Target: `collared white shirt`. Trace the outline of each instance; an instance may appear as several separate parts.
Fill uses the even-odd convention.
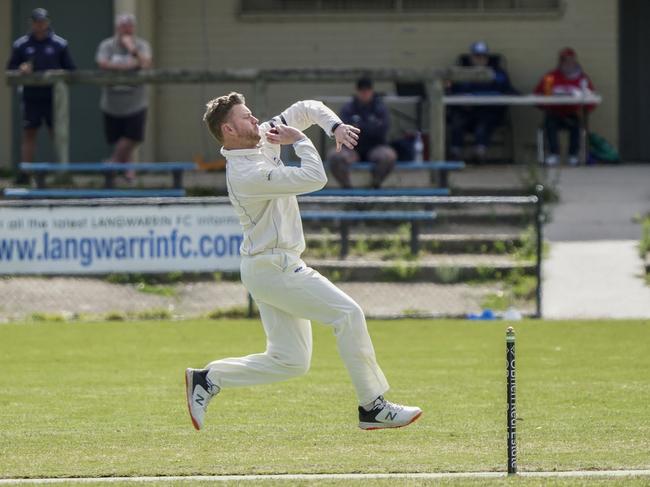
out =
[[[280,146],[266,142],[265,133],[275,125],[282,123],[303,130],[316,123],[327,133],[331,135],[331,128],[340,121],[339,117],[322,103],[314,100],[296,102],[280,115],[259,126],[261,140],[257,147],[250,149],[228,150],[222,147],[221,152],[227,161],[226,175],[229,198],[240,220],[244,236],[240,251],[243,256],[250,256],[271,251],[286,251],[299,255],[305,250],[305,244],[301,220],[296,195],[313,192],[325,186],[327,179],[319,153],[307,137],[293,144],[295,151],[301,161],[301,167],[285,167],[280,158]]]

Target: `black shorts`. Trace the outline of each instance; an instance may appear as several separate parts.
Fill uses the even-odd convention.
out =
[[[113,144],[123,137],[138,142],[142,142],[144,138],[144,134],[147,110],[145,109],[134,114],[122,117],[111,115],[104,113],[104,125],[106,138],[109,144]]]
[[[46,124],[49,128],[52,128],[52,106],[53,104],[51,100],[38,100],[34,101],[30,100],[23,100],[23,128],[28,129],[35,129],[39,128],[44,120]]]

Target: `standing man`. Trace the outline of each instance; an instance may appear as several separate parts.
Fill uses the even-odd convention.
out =
[[[18,70],[22,73],[27,74],[34,72],[49,70],[75,70],[75,65],[70,55],[67,41],[54,33],[50,26],[50,20],[47,10],[38,7],[31,12],[31,31],[14,42],[11,57],[7,64],[6,70]],[[53,125],[52,106],[53,98],[51,86],[23,86],[22,94],[23,128],[21,150],[21,161],[26,162],[32,162],[36,148],[38,130],[44,121],[52,135]]]
[[[148,103],[148,93],[144,84],[132,85],[117,85],[105,86],[102,90],[100,106],[103,113],[106,138],[109,144],[114,146],[110,162],[127,163],[132,161],[135,148],[143,141]],[[101,42],[96,53],[96,62],[101,69],[112,71],[132,71],[140,69],[149,69],[152,65],[151,49],[148,42],[135,36],[136,18],[130,14],[121,14],[116,17],[115,28],[115,35]],[[127,171],[126,178],[132,181],[135,176],[134,171]]]
[[[239,93],[231,93],[209,101],[204,117],[208,129],[222,146],[221,152],[227,160],[227,183],[229,196],[243,228],[241,272],[242,281],[258,305],[267,340],[266,352],[242,357],[213,361],[202,369],[187,369],[185,378],[188,407],[195,429],[201,429],[209,401],[223,389],[275,382],[305,374],[309,368],[312,350],[311,319],[333,326],[340,355],[346,366],[358,396],[359,428],[378,429],[405,426],[416,420],[422,412],[419,408],[395,405],[385,400],[383,395],[388,389],[388,383],[377,363],[363,312],[357,303],[317,272],[306,265],[299,257],[306,247],[296,195],[320,190],[328,181],[319,155],[312,143],[301,131],[314,124],[335,137],[337,148],[354,149],[360,130],[343,122],[320,101],[303,101],[296,103],[276,117],[260,126]],[[280,145],[292,144],[301,161],[301,167],[285,167],[280,158]]]
[[[358,80],[356,84],[356,93],[352,100],[341,108],[341,118],[344,123],[353,125],[361,129],[357,146],[353,148],[344,147],[340,150],[332,151],[329,156],[332,173],[342,187],[351,189],[350,170],[350,165],[360,161],[369,161],[374,163],[372,183],[372,188],[379,188],[382,182],[394,168],[397,157],[395,150],[387,144],[387,137],[390,124],[389,112],[380,97],[374,93],[372,79],[364,77]]]

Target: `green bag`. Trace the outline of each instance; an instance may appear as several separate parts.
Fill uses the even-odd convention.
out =
[[[599,161],[611,163],[616,163],[620,162],[620,156],[617,150],[603,137],[595,133],[591,132],[589,135],[589,150],[591,158]]]

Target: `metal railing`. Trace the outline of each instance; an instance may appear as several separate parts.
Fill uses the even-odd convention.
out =
[[[480,80],[490,79],[490,69],[470,67],[452,67],[444,69],[366,69],[330,68],[308,69],[238,69],[204,70],[170,69],[144,70],[133,72],[115,72],[92,70],[66,71],[56,70],[23,74],[17,71],[7,71],[7,84],[14,86],[27,85],[54,85],[54,141],[59,160],[64,163],[69,162],[69,129],[70,119],[69,84],[111,85],[116,84],[188,84],[226,82],[245,82],[255,84],[253,101],[258,115],[264,117],[273,115],[267,112],[267,88],[270,83],[305,82],[352,82],[362,76],[370,76],[376,81],[388,81],[421,82],[426,85],[429,120],[429,134],[432,160],[443,160],[445,155],[445,112],[443,100],[445,81]]]

